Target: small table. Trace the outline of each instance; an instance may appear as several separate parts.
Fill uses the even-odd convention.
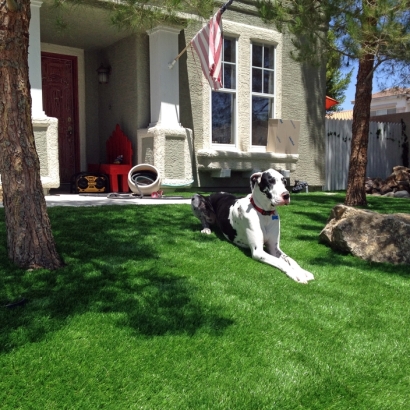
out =
[[[132,167],[131,165],[123,164],[89,164],[88,168],[90,172],[99,172],[107,174],[109,176],[110,186],[110,190],[113,192],[129,192],[128,178],[128,174]]]

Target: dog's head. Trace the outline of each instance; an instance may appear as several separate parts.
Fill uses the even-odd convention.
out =
[[[261,204],[265,206],[264,209],[272,208],[278,205],[288,205],[290,202],[290,195],[286,187],[286,180],[283,175],[272,169],[262,172],[254,173],[250,179],[252,194],[253,198]]]

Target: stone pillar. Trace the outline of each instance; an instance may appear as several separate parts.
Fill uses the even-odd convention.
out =
[[[170,69],[169,65],[179,53],[178,46],[178,37],[180,30],[170,27],[158,26],[148,32],[149,36],[150,56],[150,90],[151,112],[151,122],[148,129],[139,129],[137,133],[138,145],[138,163],[147,163],[154,166],[158,169],[162,182],[160,186],[164,189],[190,186],[193,182],[192,166],[193,162],[193,153],[192,130],[182,127],[180,123],[179,110],[179,61]]]
[[[170,27],[159,26],[147,32],[149,36],[150,62],[150,78],[151,120],[150,127],[157,126],[168,128],[180,128],[179,111],[179,69],[176,63],[171,70],[168,65],[178,54],[178,37],[180,30]]]
[[[40,29],[40,8],[42,4],[42,0],[31,0],[31,17],[29,29],[29,44],[28,55],[29,79],[31,87],[32,107],[32,118],[44,118],[45,114],[43,110],[42,95],[42,86],[41,63],[41,52]]]
[[[58,147],[58,122],[56,118],[48,118],[43,110],[42,89],[41,58],[40,23],[40,8],[43,2],[40,0],[31,0],[31,17],[29,29],[29,43],[28,56],[29,80],[31,87],[32,109],[32,119],[34,136],[40,163],[40,175],[44,193],[47,194],[50,188],[56,188],[60,187],[59,170]]]

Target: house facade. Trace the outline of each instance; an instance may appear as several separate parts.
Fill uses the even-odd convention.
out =
[[[35,1],[31,2],[32,15],[30,29],[29,69],[33,106],[33,122],[44,188],[53,188],[69,182],[72,175],[88,169],[88,164],[106,163],[105,143],[118,123],[133,144],[134,164],[149,163],[158,169],[164,186],[195,186],[208,189],[249,187],[249,177],[253,172],[270,168],[290,171],[291,184],[297,178],[308,182],[310,186],[322,187],[324,183],[324,127],[325,73],[323,69],[301,65],[290,58],[291,39],[260,20],[254,5],[248,1],[235,1],[223,15],[224,44],[222,61],[224,88],[213,92],[201,71],[199,59],[189,47],[174,65],[170,64],[206,22],[192,16],[173,26],[158,25],[143,32],[120,31],[109,23],[110,16],[101,1],[60,11],[55,8],[51,0]],[[298,153],[275,152],[269,147],[269,122],[271,118],[296,121],[300,124]],[[107,68],[108,83],[99,83],[97,69]],[[59,12],[67,23],[65,29],[58,30]]]
[[[371,109],[371,115],[372,117],[376,116],[392,114],[410,112],[410,89],[387,89],[383,91],[372,94]]]
[[[371,110],[370,114],[372,118],[382,116],[406,113],[410,113],[410,88],[402,88],[398,89],[392,88],[372,94],[371,106]],[[338,119],[344,119],[348,120],[353,118],[353,109],[342,111],[329,113],[327,118]],[[355,100],[350,102],[354,104]]]

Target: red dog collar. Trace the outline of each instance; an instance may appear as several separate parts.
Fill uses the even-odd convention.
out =
[[[252,197],[251,196],[250,201],[251,203],[256,210],[263,215],[275,215],[276,213],[276,211],[275,210],[269,211],[264,210],[258,207],[255,203]]]

